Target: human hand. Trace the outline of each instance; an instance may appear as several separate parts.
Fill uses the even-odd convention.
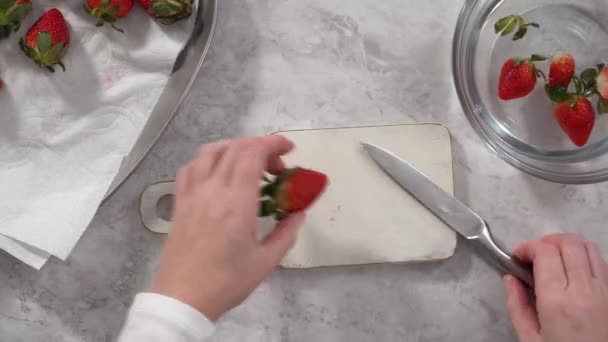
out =
[[[514,251],[514,255],[533,264],[537,307],[536,311],[529,303],[527,293],[520,281],[512,276],[504,276],[508,295],[507,307],[519,342],[595,342],[608,341],[608,266],[602,257],[597,245],[572,234],[558,234],[548,236],[540,240],[526,242]]]
[[[227,311],[238,305],[271,273],[295,242],[298,228],[303,220],[303,214],[294,214],[281,221],[273,232],[262,241],[256,238],[256,224],[259,207],[260,183],[265,171],[276,174],[280,173],[285,169],[280,157],[292,150],[293,144],[284,137],[273,135],[268,137],[252,138],[218,142],[202,146],[196,158],[178,172],[174,224],[163,251],[160,268],[152,287],[152,291],[177,299],[197,309],[212,320],[216,320]]]

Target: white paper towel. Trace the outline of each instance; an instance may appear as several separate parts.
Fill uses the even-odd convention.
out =
[[[4,80],[5,88],[0,91],[0,188],[2,192],[0,206],[0,247],[35,268],[40,268],[51,254],[65,260],[90,222],[115,175],[123,158],[128,154],[167,82],[175,59],[192,29],[193,19],[170,26],[160,26],[136,4],[128,18],[116,23],[124,30],[124,34],[114,30],[109,25],[99,28],[94,25],[95,20],[82,10],[83,1],[48,0],[35,2],[33,11],[27,18],[20,31],[0,43],[0,77]],[[18,40],[41,14],[54,6],[63,12],[70,29],[71,37],[70,48],[64,60],[67,70],[64,74],[59,67],[54,74],[37,66],[23,55],[18,46]]]

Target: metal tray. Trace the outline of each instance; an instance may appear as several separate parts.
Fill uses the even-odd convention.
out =
[[[185,46],[178,55],[172,71],[172,74],[166,86],[135,144],[129,154],[123,161],[119,170],[105,196],[104,201],[108,199],[132,173],[155,144],[181,106],[193,83],[201,67],[210,45],[213,35],[217,18],[217,0],[200,0],[197,9],[193,31]]]

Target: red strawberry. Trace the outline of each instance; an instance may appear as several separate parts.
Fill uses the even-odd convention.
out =
[[[146,12],[164,24],[171,24],[181,19],[188,18],[191,14],[193,0],[138,0],[139,4],[143,7]]]
[[[325,174],[315,171],[298,167],[288,170],[284,173],[276,178],[273,182],[267,183],[262,189],[262,196],[268,197],[262,201],[260,216],[268,216],[273,215],[277,218],[282,218],[286,215],[305,210],[313,204],[316,199],[320,196],[326,187],[328,182],[328,178]]]
[[[510,100],[524,97],[530,94],[535,88],[538,76],[545,76],[542,72],[535,67],[534,62],[539,61],[546,60],[548,57],[537,55],[532,55],[530,59],[512,58],[505,62],[501,70],[498,88],[498,95],[501,100]]]
[[[42,67],[54,72],[53,66],[57,64],[65,71],[65,67],[61,60],[68,50],[70,39],[69,31],[63,15],[58,9],[53,8],[42,15],[27,32],[25,38],[20,40],[20,45],[25,54]]]
[[[592,131],[595,121],[595,113],[592,104],[587,98],[579,96],[574,96],[569,99],[571,100],[554,105],[554,115],[561,128],[569,137],[574,144],[580,147],[586,144]]]
[[[604,66],[601,70],[597,78],[596,83],[597,90],[600,95],[604,100],[608,100],[608,66]]]
[[[555,87],[562,86],[567,88],[572,80],[574,76],[576,67],[574,58],[569,54],[564,53],[560,53],[555,55],[550,65],[549,79],[548,83],[550,87]]]
[[[118,19],[127,16],[134,4],[134,0],[88,0],[85,9],[88,14],[97,18],[96,26],[103,26],[105,22],[111,23],[113,28],[121,32],[124,32],[119,28],[114,25],[114,24]]]
[[[9,36],[12,31],[17,32],[19,29],[22,21],[30,11],[32,6],[31,5],[30,0],[7,0],[3,1],[0,1],[0,40]]]

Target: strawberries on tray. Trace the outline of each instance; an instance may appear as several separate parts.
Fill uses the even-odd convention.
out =
[[[500,76],[498,88],[498,95],[501,100],[511,100],[521,98],[527,96],[534,90],[537,81],[537,77],[541,76],[544,77],[544,74],[535,66],[534,62],[546,60],[547,57],[536,54],[527,59],[523,58],[512,58],[506,61],[503,65]]]
[[[579,96],[573,96],[567,101],[560,103],[554,105],[554,116],[562,129],[574,144],[580,147],[586,144],[594,126],[596,114],[591,103],[587,98]]]
[[[70,40],[70,36],[68,28],[63,15],[58,9],[53,8],[42,15],[27,32],[25,38],[20,40],[20,45],[25,54],[40,66],[48,69],[49,71],[54,72],[53,65],[59,65],[65,72],[65,66],[61,60],[67,52]]]
[[[146,12],[163,24],[171,24],[182,19],[187,18],[191,15],[193,0],[138,0],[139,4],[143,7]]]
[[[30,11],[32,6],[31,5],[30,0],[0,0],[0,40],[9,36],[11,32],[17,32],[19,29],[22,21]]]
[[[123,32],[122,30],[114,25],[117,20],[128,15],[132,8],[135,0],[87,0],[85,7],[86,12],[90,15],[97,18],[96,26],[103,26],[105,22],[110,23],[114,29]]]
[[[571,82],[575,74],[575,70],[576,66],[575,61],[572,55],[565,53],[560,53],[555,55],[551,62],[550,67],[548,82],[549,86],[554,88],[555,87],[562,86],[567,88]]]
[[[273,181],[269,181],[263,186],[261,191],[262,197],[260,212],[260,216],[273,216],[278,219],[282,219],[289,214],[304,210],[313,204],[326,188],[328,181],[326,174],[311,170],[297,167],[292,169],[287,170]]]

